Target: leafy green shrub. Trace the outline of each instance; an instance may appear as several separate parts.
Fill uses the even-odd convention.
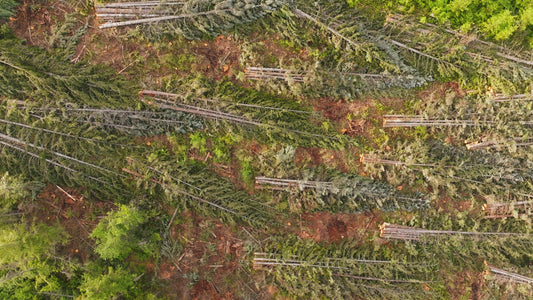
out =
[[[250,161],[245,161],[241,163],[241,175],[242,179],[247,186],[251,187],[253,186],[255,182],[255,178],[253,166],[252,166]]]
[[[174,55],[170,55],[166,57],[166,63],[168,67],[176,70],[183,71],[191,70],[193,64],[197,62],[197,58],[195,55],[186,53],[187,54]]]
[[[91,233],[91,237],[95,238],[97,242],[97,246],[95,250],[103,259],[123,259],[129,255],[132,251],[137,250],[143,254],[151,254],[154,241],[159,239],[156,235],[152,236],[147,242],[140,234],[142,227],[147,221],[147,214],[130,205],[120,205],[118,210],[109,213],[107,217],[102,220]]]
[[[6,171],[0,178],[0,207],[9,207],[21,200],[29,196],[29,192],[26,188],[26,184],[19,178],[11,176]]]
[[[204,154],[206,151],[206,139],[204,135],[200,132],[196,132],[189,135],[190,139],[191,149],[195,149],[198,150],[199,154]]]
[[[82,294],[82,299],[114,299],[121,298],[125,296],[132,296],[132,289],[135,284],[134,280],[136,275],[122,269],[116,269],[109,267],[106,274],[85,274],[83,282],[79,288]]]
[[[441,0],[437,1],[423,0],[390,0],[371,4],[390,11],[399,11],[403,13],[415,13],[419,12],[424,15],[431,15],[440,23],[451,23],[453,27],[466,31],[472,30],[475,26],[489,37],[499,40],[505,40],[510,38],[516,34],[528,36],[529,42],[533,41],[533,1],[529,0],[519,1],[508,1],[490,0],[486,1],[472,0]],[[365,2],[358,0],[346,0],[352,6],[358,6]],[[423,16],[423,21],[425,22],[429,19]]]
[[[227,134],[223,136],[216,136],[212,138],[213,146],[214,147],[213,152],[215,161],[220,162],[228,161],[231,159],[230,154],[230,149],[232,145],[236,143],[237,137],[231,134]]]
[[[0,299],[30,299],[41,292],[63,290],[69,290],[69,280],[76,281],[76,267],[74,263],[67,262],[58,258],[58,246],[66,244],[68,236],[62,226],[49,226],[42,224],[34,224],[30,225],[19,223],[15,225],[0,223]],[[72,278],[65,278],[64,274],[70,274]]]

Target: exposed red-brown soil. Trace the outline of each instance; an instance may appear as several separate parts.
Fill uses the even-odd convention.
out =
[[[245,255],[244,244],[244,239],[239,237],[239,233],[244,233],[244,229],[236,232],[234,228],[212,219],[201,217],[194,213],[188,211],[180,214],[177,218],[179,224],[171,227],[172,238],[183,244],[183,250],[179,256],[172,259],[165,259],[160,266],[158,278],[169,283],[164,293],[175,299],[234,299],[238,297],[234,292],[246,290],[258,295],[262,293],[248,284],[250,274],[244,271],[243,265],[249,263]]]
[[[454,96],[459,98],[463,97],[468,93],[464,90],[463,90],[457,82],[447,82],[445,83],[435,83],[431,85],[427,88],[420,92],[419,91],[418,97],[422,99],[426,99],[430,100],[435,99],[444,99],[448,94],[454,93]]]
[[[366,130],[369,122],[365,119],[355,117],[359,113],[369,109],[372,103],[371,101],[361,101],[357,100],[352,102],[348,102],[343,99],[338,100],[330,97],[323,97],[313,102],[312,104],[315,110],[321,112],[325,117],[333,122],[341,133],[351,136],[363,135]]]
[[[222,79],[225,76],[234,79],[240,68],[240,49],[233,39],[231,35],[220,35],[213,41],[205,41],[196,43],[192,48],[197,57],[202,57],[204,61],[205,71],[204,73],[209,77],[218,80]]]
[[[464,271],[466,272],[458,272],[450,275],[448,285],[447,283],[448,291],[452,299],[465,299],[465,295],[469,297],[467,298],[475,300],[480,299],[484,299],[482,292],[482,288],[484,284],[485,280],[483,272],[479,273]]]
[[[115,208],[115,205],[109,202],[101,202],[96,200],[86,201],[77,189],[67,188],[63,188],[53,185],[48,185],[43,192],[38,195],[34,203],[24,208],[30,214],[31,218],[43,223],[51,225],[59,222],[69,235],[69,242],[60,250],[70,258],[77,258],[83,263],[92,255],[94,246],[89,234],[98,223],[101,218],[105,216],[107,212]]]
[[[358,214],[332,214],[328,212],[321,212],[317,213],[304,213],[301,217],[297,234],[302,238],[307,239],[311,239],[318,241],[337,242],[344,239],[360,239],[364,237],[368,234],[374,231],[379,231],[378,226],[382,221],[379,215],[371,212]]]
[[[471,211],[474,209],[474,211],[479,211],[479,209],[475,209],[473,208],[474,204],[471,200],[457,201],[445,196],[439,198],[434,205],[435,207],[439,209],[443,209],[447,211],[457,211],[461,212],[466,211]]]
[[[480,272],[482,273],[478,273],[471,276],[472,277],[471,282],[471,299],[474,300],[479,300],[483,299],[482,289],[485,282],[485,272]]]
[[[118,29],[106,30],[96,29],[88,34],[90,41],[86,46],[87,56],[92,63],[108,64],[121,73],[138,76],[144,74],[144,80],[155,88],[162,83],[162,78],[174,75],[187,76],[192,73],[201,73],[211,79],[219,80],[226,76],[234,80],[239,71],[240,65],[240,50],[234,42],[231,35],[222,35],[213,40],[207,41],[175,41],[161,42],[156,45],[148,41],[140,41],[127,37],[125,29]],[[184,62],[180,65],[176,65],[181,56],[193,53],[194,60]]]
[[[359,155],[357,148],[353,147],[342,150],[336,150],[311,147],[306,148],[298,147],[295,152],[295,157],[294,162],[297,167],[311,168],[325,165],[329,168],[339,170],[343,172],[353,172],[359,170],[361,166],[358,159]]]
[[[13,32],[20,38],[27,41],[31,45],[39,46],[45,48],[49,47],[48,39],[51,32],[51,28],[58,22],[64,20],[65,14],[73,12],[73,8],[71,7],[65,2],[56,1],[52,2],[42,2],[36,3],[30,0],[26,0],[20,6],[15,16],[10,19]]]
[[[211,299],[224,299],[217,292],[215,288],[212,283],[211,283],[206,280],[199,280],[194,286],[190,294],[192,299],[206,300]]]

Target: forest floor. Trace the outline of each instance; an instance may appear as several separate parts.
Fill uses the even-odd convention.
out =
[[[278,290],[262,278],[251,274],[249,265],[243,258],[247,252],[245,242],[252,236],[247,227],[229,226],[217,220],[202,217],[188,210],[178,215],[171,228],[172,237],[183,246],[183,254],[177,261],[139,262],[163,282],[161,294],[183,299],[230,299],[239,298],[237,291],[246,290],[260,298],[281,297]],[[240,60],[241,52],[232,35],[222,35],[208,41],[193,41],[181,40],[156,47],[146,41],[139,41],[139,36],[132,36],[121,30],[103,31],[97,28],[94,17],[90,15],[78,16],[80,25],[87,24],[87,30],[78,44],[72,57],[72,61],[87,60],[91,63],[108,65],[127,76],[139,77],[146,86],[157,87],[166,76],[199,73],[211,79],[219,80],[225,77],[242,86],[249,87],[253,85],[237,79],[244,70]],[[47,223],[60,222],[72,238],[63,250],[69,258],[87,262],[94,246],[89,234],[103,216],[116,207],[109,202],[85,201],[80,191],[49,185],[37,198],[30,210],[32,217]],[[347,238],[363,239],[369,236],[376,235],[383,220],[379,211],[359,214],[332,214],[327,212],[303,213],[299,219],[284,220],[287,232],[292,232],[302,238],[322,242],[337,243]],[[309,100],[309,105],[333,122],[339,132],[352,137],[361,136],[375,142],[375,130],[381,125],[383,112],[376,103],[399,111],[405,106],[404,100],[391,98],[374,99],[370,98],[348,103],[343,99],[321,98]],[[73,7],[59,1],[48,2],[51,6],[26,0],[11,21],[15,34],[29,44],[50,49],[50,36],[64,20],[66,14],[76,12]],[[316,148],[297,148],[295,164],[310,167],[324,165],[345,172],[363,173],[362,166],[358,160],[361,149],[355,148],[339,151]],[[306,58],[306,53],[296,53],[280,46],[275,35],[267,38],[257,35],[262,39],[265,51],[281,59]],[[418,94],[421,99],[440,96],[452,89],[458,96],[466,94],[455,83],[433,84]],[[223,165],[211,162],[212,168],[220,174],[229,178],[238,186],[245,186],[237,173],[241,166],[236,163]],[[472,203],[468,201],[457,203],[443,199],[436,205],[443,209],[452,211],[470,209]],[[457,281],[457,291],[451,294],[460,299],[465,286]],[[471,277],[472,289],[479,290],[480,280]],[[267,236],[253,238],[260,245]],[[403,135],[403,132],[393,130],[392,134]],[[257,151],[262,151],[261,145],[256,144]],[[474,275],[462,274],[458,279]],[[243,146],[252,150],[251,143]],[[253,283],[260,282],[262,287]]]

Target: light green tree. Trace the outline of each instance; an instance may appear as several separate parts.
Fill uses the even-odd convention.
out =
[[[518,28],[518,23],[516,22],[517,16],[511,14],[511,11],[505,10],[500,13],[491,17],[483,24],[484,30],[494,37],[497,40],[503,40],[509,38]]]
[[[103,259],[122,259],[128,256],[134,250],[140,250],[144,253],[150,253],[150,244],[143,240],[140,231],[141,227],[147,220],[146,215],[135,207],[130,205],[120,205],[118,210],[109,213],[107,217],[102,220],[91,233],[91,237],[96,239],[97,246],[95,250]],[[157,239],[157,236],[153,236],[152,239]]]
[[[26,189],[26,185],[23,181],[18,178],[11,176],[7,172],[0,176],[0,211],[3,209],[8,209],[20,200],[29,196],[28,190]]]
[[[131,295],[135,282],[135,274],[130,273],[122,269],[116,269],[109,267],[106,274],[86,274],[79,288],[82,295],[81,299],[114,299],[118,297],[130,294]]]
[[[71,264],[63,262],[57,255],[56,246],[66,243],[68,236],[61,226],[48,226],[43,224],[28,226],[21,223],[15,225],[11,224],[3,224],[0,228],[0,299],[29,299],[37,293],[52,291],[61,291],[66,283],[59,274],[63,272],[71,274],[73,270]]]

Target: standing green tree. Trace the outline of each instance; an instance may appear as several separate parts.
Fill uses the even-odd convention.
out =
[[[89,272],[84,275],[83,281],[79,287],[82,296],[81,299],[88,299],[92,300],[105,299],[115,299],[125,297],[133,297],[137,291],[135,284],[136,275],[120,268],[108,267],[108,271],[104,273],[96,272]]]
[[[146,255],[151,255],[155,250],[155,244],[159,239],[159,235],[155,233],[148,236],[143,236],[143,226],[148,222],[147,214],[131,205],[120,205],[118,210],[109,213],[107,217],[101,220],[91,234],[96,241],[96,245],[95,252],[99,254],[101,258],[108,260],[119,259],[124,259],[135,250]]]
[[[74,281],[77,273],[77,265],[63,260],[57,250],[59,246],[66,243],[68,236],[62,227],[58,225],[52,226],[41,224],[35,224],[27,225],[23,223],[14,224],[6,224],[0,223],[0,298],[7,299],[29,299],[40,293],[70,294],[74,293],[69,286],[69,280],[66,274]]]

